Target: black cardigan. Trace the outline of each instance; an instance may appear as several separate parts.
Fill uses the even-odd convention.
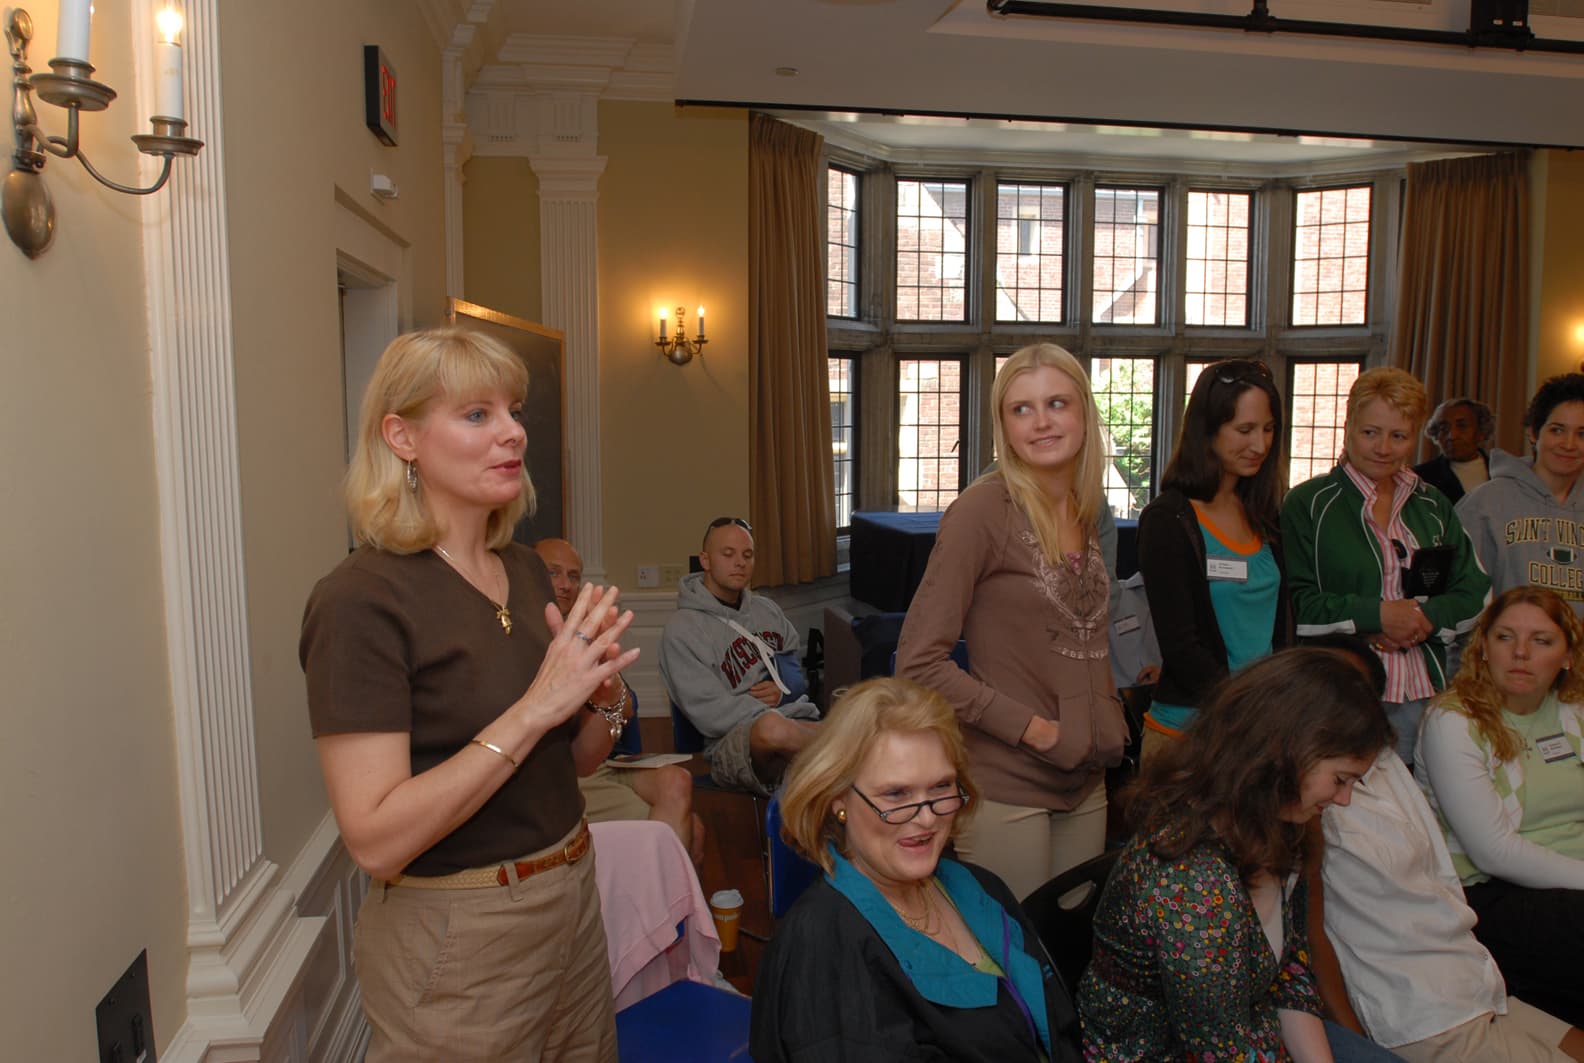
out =
[[[822,877],[809,887],[777,929],[760,966],[754,991],[750,1048],[755,1063],[881,1063],[900,1061],[927,1063],[1035,1063],[1035,1050],[1027,1043],[1028,1027],[1003,986],[995,1007],[957,1009],[938,1005],[922,997],[874,927],[846,897]],[[1065,985],[1046,955],[1036,931],[1001,880],[976,866],[964,864],[984,889],[1022,927],[1025,951],[1039,959],[1049,975],[1045,983],[1047,1017],[1053,1043],[1052,1063],[1076,1063],[1080,1060],[1078,1018]]]
[[[1208,555],[1196,512],[1187,496],[1175,489],[1163,490],[1140,514],[1138,533],[1139,559],[1145,591],[1162,656],[1161,674],[1154,695],[1163,703],[1197,707],[1216,683],[1229,674],[1227,652],[1213,606],[1206,571]],[[1294,636],[1284,561],[1279,541],[1269,540],[1280,575],[1272,647],[1278,649],[1293,644]]]
[[[1438,489],[1451,501],[1455,503],[1461,499],[1465,493],[1464,486],[1452,468],[1449,460],[1443,454],[1413,467],[1414,472],[1426,483]],[[1489,466],[1489,455],[1482,450],[1479,455],[1485,464],[1488,476]]]

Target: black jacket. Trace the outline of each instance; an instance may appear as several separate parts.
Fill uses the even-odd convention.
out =
[[[891,1060],[927,1063],[1033,1063],[1037,1058],[1026,1021],[1003,986],[995,1007],[950,1008],[922,998],[888,946],[858,908],[822,877],[804,893],[775,933],[756,977],[750,1046],[755,1063],[886,1063]],[[1039,959],[1049,975],[1045,983],[1047,1016],[1054,1048],[1050,1063],[1077,1063],[1081,1058],[1077,1015],[1065,986],[1046,955],[1035,930],[1005,886],[993,874],[965,863],[984,890],[1022,927],[1025,951]]]
[[[1228,655],[1210,595],[1204,537],[1191,502],[1182,492],[1167,488],[1140,513],[1138,535],[1140,569],[1162,656],[1161,674],[1154,693],[1162,703],[1197,707],[1216,683],[1229,674]],[[1270,544],[1280,575],[1272,643],[1276,650],[1292,644],[1294,637],[1284,560],[1279,541],[1271,539]]]
[[[1449,500],[1455,503],[1463,497],[1465,490],[1446,456],[1442,454],[1430,460],[1413,467],[1414,472],[1426,483],[1441,491]],[[1479,455],[1484,462],[1489,475],[1489,454],[1482,450]]]

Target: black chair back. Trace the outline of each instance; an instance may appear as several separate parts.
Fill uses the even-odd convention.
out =
[[[1120,855],[1121,850],[1109,850],[1055,877],[1023,900],[1022,906],[1034,926],[1069,990],[1075,992],[1079,980],[1091,957],[1093,941],[1092,924],[1107,880]],[[1063,907],[1060,902],[1064,896],[1084,886],[1090,887],[1071,907]]]

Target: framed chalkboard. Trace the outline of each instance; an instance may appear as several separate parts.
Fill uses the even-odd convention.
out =
[[[447,307],[447,321],[481,331],[508,345],[527,365],[529,382],[525,405],[526,448],[524,458],[537,494],[536,511],[521,521],[513,537],[519,542],[530,543],[546,537],[565,537],[566,494],[564,388],[564,332],[458,299],[450,298]]]

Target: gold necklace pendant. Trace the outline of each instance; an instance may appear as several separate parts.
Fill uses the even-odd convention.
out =
[[[513,628],[509,607],[505,601],[498,602],[490,595],[482,590],[451,553],[438,543],[433,547],[451,566],[454,570],[482,593],[493,608],[504,633],[509,636],[512,632]],[[502,562],[502,573],[504,577],[504,562]],[[509,593],[509,581],[506,587]]]

